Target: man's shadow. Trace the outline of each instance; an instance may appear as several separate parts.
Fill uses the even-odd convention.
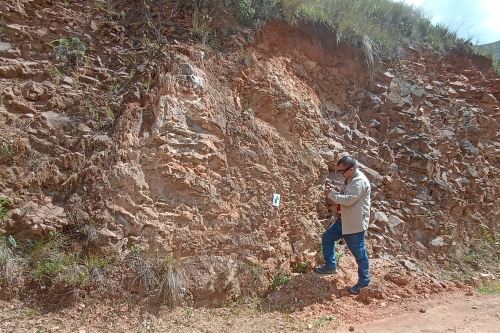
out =
[[[341,277],[336,275],[323,276],[312,272],[293,276],[288,283],[269,293],[261,302],[261,310],[266,311],[293,312],[301,310],[310,305],[323,303],[344,297],[350,296]]]

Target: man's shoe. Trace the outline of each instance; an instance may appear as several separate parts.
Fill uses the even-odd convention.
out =
[[[360,294],[361,289],[367,287],[367,285],[363,286],[362,286],[358,284],[354,285],[353,287],[349,288],[349,291],[351,294],[358,295]]]
[[[314,271],[320,274],[326,275],[333,274],[337,274],[337,269],[331,268],[324,266],[320,266],[322,267],[316,267],[315,266]]]

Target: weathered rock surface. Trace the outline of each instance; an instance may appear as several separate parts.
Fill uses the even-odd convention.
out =
[[[1,52],[21,49],[23,57],[4,57],[0,63],[0,90],[5,103],[0,106],[1,140],[9,153],[2,157],[1,193],[12,198],[15,205],[0,224],[0,230],[28,239],[54,230],[63,231],[71,226],[94,225],[102,237],[101,247],[109,247],[119,255],[138,245],[151,254],[173,257],[182,264],[180,274],[187,288],[190,302],[200,305],[213,305],[233,299],[245,292],[241,276],[257,275],[256,290],[265,289],[270,277],[298,262],[316,263],[323,226],[319,221],[329,215],[323,201],[323,186],[341,153],[349,153],[356,157],[373,185],[374,218],[368,246],[378,255],[401,253],[421,258],[427,249],[437,255],[448,255],[457,249],[452,240],[467,247],[480,223],[495,235],[499,226],[499,163],[498,118],[500,91],[498,78],[464,55],[451,53],[441,62],[425,51],[412,53],[404,63],[385,69],[371,81],[360,50],[337,42],[334,36],[318,38],[319,31],[309,27],[298,28],[277,22],[266,25],[251,44],[240,43],[221,51],[170,38],[160,51],[132,45],[144,39],[134,9],[116,2],[114,9],[131,15],[97,26],[92,12],[79,4],[64,4],[70,13],[81,12],[83,16],[68,27],[45,1],[8,1],[5,42],[0,43]],[[73,33],[89,44],[86,64],[76,68],[64,67],[49,58],[45,43]],[[387,276],[387,280],[402,286],[407,284],[406,276]],[[272,193],[281,193],[281,207],[272,207]],[[44,27],[40,16],[52,19],[55,26]],[[35,23],[28,22],[30,17],[39,17]]]

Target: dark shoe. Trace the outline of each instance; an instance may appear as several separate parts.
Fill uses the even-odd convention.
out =
[[[337,269],[329,268],[325,266],[320,266],[322,267],[316,267],[315,266],[314,271],[320,274],[326,275],[333,274],[337,274]]]
[[[367,287],[367,285],[361,285],[357,284],[352,287],[348,289],[351,294],[358,295],[360,294],[361,289]]]

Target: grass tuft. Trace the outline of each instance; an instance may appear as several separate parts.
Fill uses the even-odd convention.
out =
[[[500,293],[500,281],[497,279],[486,285],[481,287],[477,288],[477,292],[481,294],[490,295],[499,295]]]
[[[290,280],[290,275],[281,273],[272,278],[271,288],[272,290],[276,290],[280,287],[287,284]]]

